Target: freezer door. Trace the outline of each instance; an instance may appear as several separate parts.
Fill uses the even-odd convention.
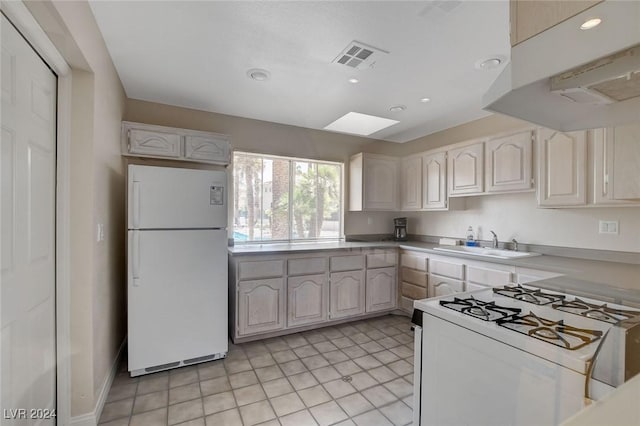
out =
[[[225,230],[204,230],[138,231],[128,231],[128,346],[129,372],[228,351],[228,327],[227,236]]]
[[[129,165],[128,172],[128,229],[226,228],[227,224],[227,176],[225,171],[216,171]]]

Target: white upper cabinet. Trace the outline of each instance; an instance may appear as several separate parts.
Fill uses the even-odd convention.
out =
[[[532,152],[533,131],[530,130],[493,139],[487,141],[485,151],[485,178],[486,192],[503,192],[528,190],[533,187],[532,176],[533,161]]]
[[[408,157],[401,160],[401,168],[400,172],[401,178],[401,191],[400,195],[401,201],[401,210],[420,210],[422,207],[422,158],[418,156],[413,157]]]
[[[448,151],[448,165],[447,163],[448,175],[449,189],[448,196],[454,196],[478,194],[483,193],[484,169],[484,142],[478,142],[473,144],[457,148],[452,149]]]
[[[157,158],[169,158],[173,160],[209,163],[221,165],[229,165],[231,148],[229,136],[215,133],[175,128],[123,121],[122,126],[122,155],[129,156]]]
[[[640,123],[635,123],[630,125],[620,126],[607,130],[606,147],[606,156],[608,179],[610,194],[607,194],[614,200],[640,200]]]
[[[424,155],[422,159],[423,175],[422,187],[423,189],[422,208],[426,210],[442,210],[447,208],[447,188],[446,184],[447,174],[447,162],[446,151]]]
[[[538,165],[539,169],[538,188],[538,204],[544,207],[586,205],[586,171],[587,131],[565,133],[541,127],[538,132]]]
[[[230,157],[230,149],[228,137],[221,135],[220,136],[208,135],[204,136],[200,135],[186,135],[184,143],[184,157],[187,159],[199,160],[208,162],[225,163],[229,163]]]
[[[181,139],[180,135],[157,131],[149,131],[135,128],[128,130],[127,136],[128,152],[132,154],[137,154],[161,157],[169,157],[178,158],[180,155]]]
[[[393,211],[398,209],[398,159],[393,157],[364,153],[360,153],[351,157],[350,164],[350,195],[349,211],[382,210]]]

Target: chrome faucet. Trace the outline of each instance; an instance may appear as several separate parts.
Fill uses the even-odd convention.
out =
[[[513,251],[518,251],[518,242],[514,237],[511,241],[513,244]]]
[[[492,241],[492,248],[498,248],[498,238],[495,232],[494,231],[490,231],[490,232],[493,236]]]

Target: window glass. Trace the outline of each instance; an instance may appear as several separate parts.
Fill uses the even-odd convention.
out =
[[[234,238],[236,242],[336,239],[341,237],[342,221],[342,164],[240,153],[236,152],[234,156]]]

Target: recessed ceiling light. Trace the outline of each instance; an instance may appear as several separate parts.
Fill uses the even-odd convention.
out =
[[[323,128],[327,130],[366,136],[370,135],[378,131],[398,123],[400,121],[354,112],[349,112]]]
[[[354,84],[358,83],[360,81],[356,78],[353,77],[348,79],[348,82]]]
[[[481,69],[489,70],[487,69],[494,69],[498,67],[502,62],[502,60],[498,58],[491,58],[481,62],[478,67]]]
[[[405,110],[406,108],[406,106],[404,105],[397,105],[389,108],[389,111],[392,112],[400,112]]]
[[[431,101],[431,99],[427,97],[423,97],[425,98],[421,98],[420,101],[420,102],[425,103],[427,103]]]
[[[599,25],[602,21],[602,19],[598,18],[593,18],[584,22],[580,27],[581,30],[588,30],[593,28]]]
[[[257,81],[265,81],[269,79],[270,78],[270,74],[268,70],[255,68],[247,71],[247,76]]]

